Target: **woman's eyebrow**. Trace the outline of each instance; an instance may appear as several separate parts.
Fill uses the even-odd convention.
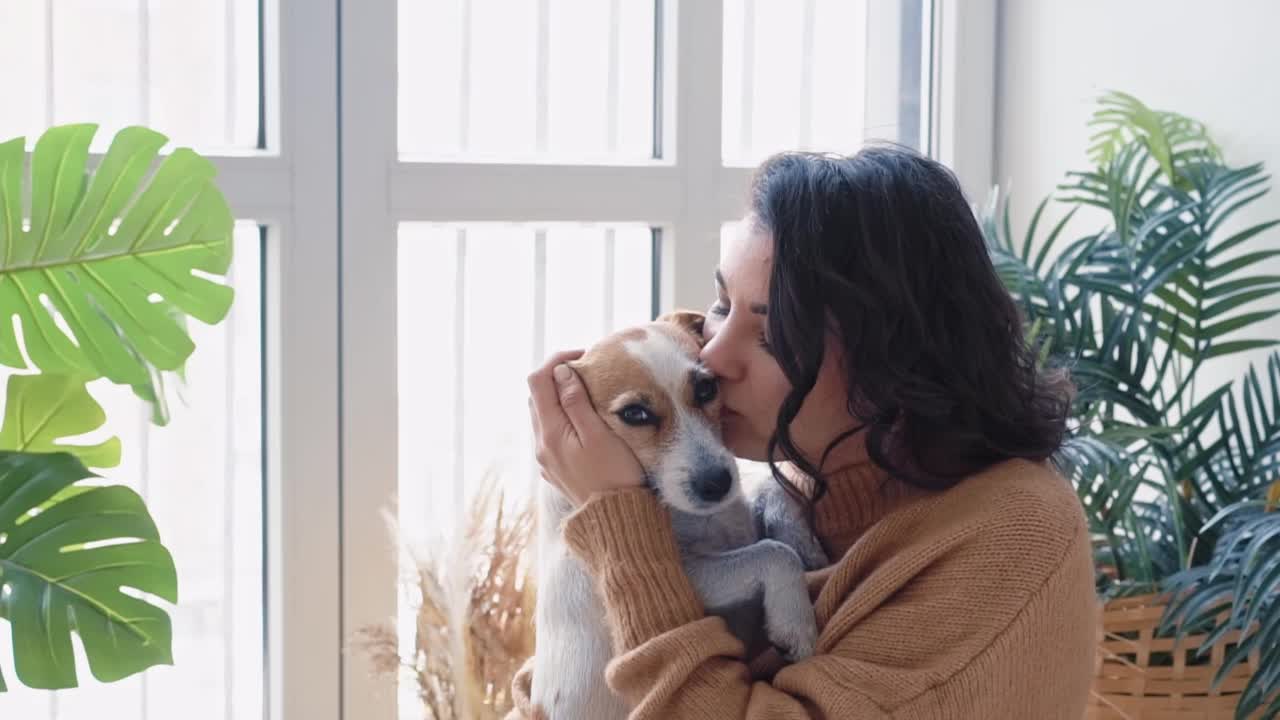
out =
[[[764,303],[751,303],[748,308],[753,314],[764,315],[768,315],[768,305]],[[726,289],[726,284],[720,269],[718,267],[714,272],[716,283],[722,289]]]

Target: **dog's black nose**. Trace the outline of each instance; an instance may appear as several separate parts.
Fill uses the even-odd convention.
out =
[[[717,502],[726,496],[732,488],[733,476],[727,468],[715,468],[702,471],[696,476],[693,482],[693,488],[694,492],[700,500],[710,503]]]

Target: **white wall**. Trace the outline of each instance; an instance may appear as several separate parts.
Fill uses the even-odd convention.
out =
[[[1262,161],[1270,173],[1280,172],[1280,45],[1275,34],[1280,24],[1280,2],[1266,0],[1000,0],[998,26],[995,155],[996,181],[1013,192],[1013,224],[1015,235],[1025,228],[1037,201],[1053,190],[1068,169],[1086,169],[1087,125],[1096,97],[1109,88],[1128,92],[1152,107],[1179,112],[1204,121],[1232,164],[1241,165]],[[1252,223],[1280,217],[1280,189],[1238,214],[1238,223]],[[1266,351],[1214,367],[1214,382],[1240,376],[1245,362],[1265,358]],[[1280,317],[1246,330],[1241,337],[1280,337]],[[1274,231],[1254,242],[1280,248],[1280,232]],[[1097,227],[1090,223],[1076,225],[1081,234]],[[1280,273],[1280,262],[1266,270]]]

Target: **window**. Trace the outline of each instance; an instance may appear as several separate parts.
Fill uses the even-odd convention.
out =
[[[99,122],[99,153],[116,128],[142,122],[214,158],[222,187],[238,218],[235,319],[198,339],[187,402],[168,429],[147,428],[104,391],[115,431],[135,453],[111,477],[143,488],[179,566],[181,603],[174,611],[176,664],[121,683],[50,695],[19,689],[0,697],[0,705],[36,719],[168,717],[307,720],[414,717],[414,699],[369,676],[364,659],[346,650],[353,631],[403,612],[396,590],[399,561],[385,521],[389,509],[407,536],[424,539],[453,528],[485,469],[498,468],[521,493],[535,486],[522,380],[545,355],[677,307],[707,307],[721,226],[741,216],[752,165],[786,147],[849,151],[869,137],[930,146],[935,0],[891,4],[843,0],[9,0],[0,29],[0,76],[14,99],[0,115],[0,136],[35,135],[51,123]]]
[[[397,333],[399,420],[398,524],[405,541],[421,546],[451,538],[462,528],[460,508],[468,506],[486,478],[497,478],[508,500],[529,500],[536,474],[528,449],[530,440],[524,377],[550,348],[583,347],[610,330],[647,321],[653,314],[651,271],[655,230],[642,224],[408,223],[400,224],[398,247],[398,322]],[[412,610],[416,597],[400,597],[399,634],[402,654],[412,651],[416,622]],[[408,719],[422,716],[413,688],[404,683],[399,692],[400,717]]]
[[[889,140],[920,149],[922,66],[924,2],[885,3],[857,0],[726,0],[724,7],[722,150],[726,164],[753,166],[778,149],[799,149],[852,153],[867,139]]]
[[[398,0],[398,16],[380,18],[400,39],[394,54],[357,43],[346,48],[357,64],[350,77],[396,74],[395,93],[361,88],[352,107],[358,176],[385,183],[389,203],[365,185],[346,193],[348,212],[362,239],[345,267],[346,325],[347,381],[360,383],[345,416],[349,471],[361,474],[344,510],[368,519],[393,506],[403,539],[437,544],[460,530],[470,496],[493,475],[509,496],[525,497],[535,481],[525,399],[524,375],[556,350],[585,346],[609,330],[651,318],[661,309],[707,306],[721,225],[741,215],[750,168],[773,151],[795,148],[853,151],[868,137],[921,145],[924,2],[886,6],[843,0],[728,0],[696,3],[649,0]],[[344,537],[360,567],[347,572],[350,618],[398,608],[402,649],[411,647],[415,620],[405,597],[394,598],[395,562],[370,563],[370,556],[387,556],[386,528],[363,520]],[[397,712],[406,720],[422,712],[411,687],[400,687]],[[398,419],[395,434],[387,437],[389,415]]]
[[[472,0],[468,2],[399,1],[398,145],[405,159],[429,159],[636,162],[653,158],[655,7],[649,0]]]
[[[0,137],[26,136],[32,143],[48,126],[91,121],[101,126],[93,149],[103,151],[116,131],[133,123],[156,128],[178,143],[207,152],[244,151],[259,148],[259,99],[258,0],[9,0],[0,29],[0,67],[10,99],[0,117]]]
[[[739,215],[748,167],[781,148],[853,151],[869,136],[920,145],[923,4],[909,3],[890,12],[847,0],[728,0],[672,17],[662,0],[399,0],[396,161],[391,164],[392,222],[399,223],[397,247],[385,255],[398,279],[397,323],[379,345],[397,348],[400,528],[452,528],[467,492],[490,466],[524,474],[529,463],[523,375],[552,351],[585,344],[614,327],[652,317],[648,304],[618,315],[609,308],[642,297],[702,308],[720,224]],[[663,295],[663,252],[678,266],[703,261],[700,277]],[[686,98],[712,110],[714,117],[691,121],[662,111]],[[689,22],[696,37],[671,53],[670,38],[686,31]],[[722,157],[695,152],[709,140]],[[662,137],[685,138],[689,152]],[[892,87],[893,103],[874,95]],[[620,295],[618,281],[636,286]],[[639,220],[631,231],[615,223]],[[871,39],[891,30],[893,40]]]
[[[335,698],[306,696],[316,677],[338,677],[338,644],[314,629],[338,626],[337,450],[317,450],[315,438],[337,439],[336,220],[336,153],[333,115],[314,121],[315,107],[336,107],[336,82],[331,72],[309,79],[293,68],[331,66],[336,46],[315,41],[325,33],[321,18],[288,15],[276,0],[12,0],[5,4],[0,30],[0,77],[8,94],[0,120],[0,139],[26,135],[29,149],[49,125],[88,122],[100,125],[91,152],[102,153],[119,128],[144,123],[170,137],[168,149],[189,145],[212,159],[237,222],[231,278],[237,296],[229,317],[216,327],[188,322],[197,350],[188,361],[186,382],[171,387],[169,426],[149,426],[145,409],[129,392],[98,380],[89,390],[108,412],[108,424],[99,434],[121,437],[122,464],[103,473],[112,482],[131,486],[144,496],[179,572],[179,602],[170,608],[175,666],[156,668],[114,684],[96,682],[77,644],[79,688],[56,692],[34,691],[15,682],[9,626],[0,621],[0,658],[10,689],[0,696],[0,714],[34,720],[130,720],[179,716],[194,720],[317,717],[337,705]]]
[[[613,329],[646,322],[654,313],[650,278],[655,230],[643,225],[470,223],[466,224],[408,223],[400,225],[397,262],[398,286],[399,505],[401,530],[420,543],[456,530],[458,510],[487,474],[500,476],[510,495],[523,496],[533,480],[524,376],[553,348],[583,347]]]

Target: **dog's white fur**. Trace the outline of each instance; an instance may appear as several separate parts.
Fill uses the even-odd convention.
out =
[[[649,325],[642,339],[621,340],[627,352],[653,374],[643,384],[661,387],[673,401],[676,428],[670,441],[662,447],[656,467],[645,468],[650,486],[669,509],[685,568],[709,613],[725,617],[730,629],[752,648],[767,640],[780,648],[787,659],[798,660],[811,655],[816,639],[816,627],[803,572],[826,564],[826,558],[801,518],[799,505],[771,482],[763,482],[753,500],[744,495],[735,460],[720,441],[717,427],[685,399],[688,378],[697,368],[697,359],[665,333]],[[603,606],[592,577],[565,545],[560,531],[563,520],[573,510],[569,501],[547,483],[540,484],[537,521],[538,599],[536,615],[537,638],[531,701],[551,720],[607,720],[625,718],[630,709],[607,687],[603,672],[614,651]],[[694,477],[710,468],[727,468],[733,479],[731,490],[715,503],[702,503],[691,489]],[[688,328],[692,313],[661,317],[658,322],[675,322]],[[772,535],[784,540],[761,539]],[[596,407],[603,414],[611,409]]]

